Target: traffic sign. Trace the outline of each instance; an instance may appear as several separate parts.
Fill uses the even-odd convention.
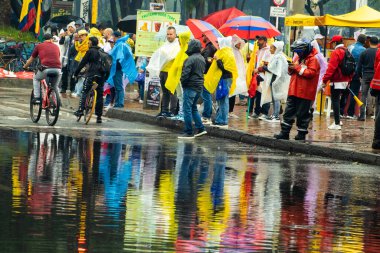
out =
[[[277,7],[271,6],[270,11],[270,16],[273,17],[282,17],[282,18],[286,17],[286,8],[284,7]]]
[[[285,1],[286,0],[273,0],[274,5],[279,6],[283,5]]]

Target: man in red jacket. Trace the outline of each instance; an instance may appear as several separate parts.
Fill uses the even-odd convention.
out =
[[[353,76],[346,76],[342,74],[342,71],[340,66],[344,58],[346,49],[344,46],[343,41],[343,37],[339,35],[332,36],[330,43],[335,46],[335,50],[331,54],[330,60],[325,74],[323,78],[323,87],[326,87],[327,82],[330,82],[331,90],[331,98],[333,107],[334,115],[334,123],[327,128],[330,130],[341,130],[340,115],[340,98],[342,93],[347,87]]]
[[[295,120],[296,117],[297,119],[298,134],[295,136],[295,140],[304,141],[307,133],[308,133],[308,126],[311,118],[310,109],[314,101],[319,80],[320,66],[316,57],[315,56],[318,52],[312,47],[308,41],[304,40],[295,41],[291,47],[292,52],[298,54],[293,63],[290,63],[288,71],[291,77],[285,112],[283,116],[283,120],[281,124],[281,132],[273,136],[277,139],[284,139],[288,140],[290,131]]]

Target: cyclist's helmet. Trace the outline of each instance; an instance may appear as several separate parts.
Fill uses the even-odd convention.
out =
[[[306,40],[307,39],[302,39],[294,42],[291,46],[291,50],[293,53],[297,53],[297,55],[301,58],[305,58],[311,52],[312,48],[310,41]]]

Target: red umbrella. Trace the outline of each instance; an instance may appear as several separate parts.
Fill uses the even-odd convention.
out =
[[[229,20],[239,16],[245,16],[246,14],[238,9],[234,7],[230,8],[215,12],[208,15],[201,19],[209,23],[218,29],[223,25]]]
[[[265,36],[269,38],[275,37],[281,34],[271,23],[264,19],[260,17],[254,16],[241,16],[230,20],[218,30],[225,36],[231,36],[235,34],[241,38],[249,40],[250,39],[254,39],[258,36]]]
[[[194,19],[189,19],[186,23],[190,30],[194,36],[194,38],[199,40],[203,43],[202,39],[202,35],[205,35],[211,42],[216,48],[218,48],[217,39],[219,38],[223,38],[223,35],[213,26],[207,22],[205,21]]]

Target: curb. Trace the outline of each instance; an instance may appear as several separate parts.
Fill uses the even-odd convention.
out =
[[[31,79],[27,79],[9,78],[0,78],[0,87],[25,88],[32,90],[33,88],[33,80]]]
[[[373,165],[380,165],[380,155],[368,153],[321,146],[294,141],[278,140],[272,138],[249,134],[243,131],[222,129],[206,126],[206,129],[209,135],[213,137],[222,138],[249,144],[257,145],[285,151],[293,153],[299,153],[323,157],[338,160],[349,161]],[[110,108],[105,115],[110,118],[128,121],[135,121],[176,130],[183,130],[183,122],[175,121],[163,118],[157,118],[152,115],[140,112],[130,111],[123,111],[125,110]]]

